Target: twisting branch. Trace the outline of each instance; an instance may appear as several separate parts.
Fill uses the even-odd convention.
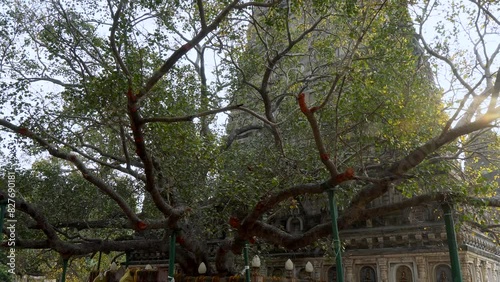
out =
[[[60,241],[56,231],[53,226],[49,222],[49,221],[42,212],[35,207],[21,199],[17,197],[15,205],[17,209],[27,214],[35,221],[38,228],[42,230],[52,244]]]
[[[145,181],[144,176],[140,175],[135,171],[131,169],[124,168],[119,165],[112,164],[101,160],[90,155],[81,150],[77,147],[61,140],[57,138],[51,136],[52,139],[61,144],[71,149],[74,153],[78,153],[86,159],[94,162],[102,166],[109,167],[116,170],[130,175],[139,180]],[[104,156],[106,156],[112,159],[118,159],[108,154],[102,154],[100,150],[96,146],[88,145],[83,143],[82,146],[94,149],[99,153]]]
[[[251,6],[256,7],[271,7],[278,4],[279,3],[283,1],[281,0],[272,0],[274,1],[258,2],[249,2],[243,3],[239,5],[236,5],[235,8],[239,9],[243,9]]]
[[[451,68],[452,72],[462,85],[463,86],[467,89],[469,93],[474,93],[474,89],[465,81],[459,73],[458,70],[450,59],[438,53],[432,49],[422,35],[423,33],[422,29],[423,27],[421,24],[418,37],[422,43],[424,48],[429,54],[445,63]]]
[[[125,131],[123,126],[121,124],[120,127],[120,137],[122,144],[122,149],[125,157],[125,161],[127,169],[131,169],[131,162],[128,150],[126,137],[125,136]]]
[[[161,250],[165,243],[163,240],[127,240],[121,241],[103,240],[88,242],[74,243],[70,243],[59,241],[55,243],[45,240],[25,240],[16,238],[16,247],[30,249],[53,249],[58,252],[67,255],[86,255],[90,253],[103,252],[109,252],[114,251],[123,252],[135,250],[140,250],[152,252]]]
[[[229,5],[220,12],[211,24],[201,29],[201,31],[188,42],[173,52],[173,53],[164,63],[158,70],[154,72],[141,90],[137,96],[139,102],[147,96],[147,95],[160,79],[176,64],[178,60],[182,57],[190,50],[199,43],[211,32],[216,29],[234,7],[238,4],[240,0],[233,0]]]
[[[268,63],[262,79],[260,89],[259,87],[259,92],[263,100],[264,105],[265,109],[265,113],[268,120],[274,123],[275,121],[274,117],[272,113],[272,105],[271,100],[268,94],[268,86],[270,82],[271,75],[279,61],[296,45],[300,42],[309,34],[316,30],[316,28],[322,21],[326,19],[326,16],[322,16],[311,25],[308,29],[303,32],[295,39],[290,41],[288,45],[282,51],[277,54],[272,58],[268,59]]]
[[[197,1],[198,10],[200,18],[201,25],[202,29],[206,29],[207,27],[206,22],[205,13],[203,5],[203,1],[201,0],[197,0],[196,3]]]
[[[150,155],[147,151],[144,135],[142,128],[144,125],[144,121],[141,116],[139,111],[137,95],[133,94],[132,90],[130,87],[127,92],[128,106],[128,112],[130,119],[132,132],[137,155],[141,160],[144,166],[144,172],[146,179],[146,183],[145,188],[148,193],[150,193],[155,204],[164,215],[169,218],[171,224],[175,225],[178,219],[186,212],[186,208],[183,207],[179,208],[174,208],[165,201],[161,195],[156,185],[155,169],[154,166],[153,161]]]
[[[57,149],[57,148],[38,135],[26,128],[17,126],[9,122],[4,119],[0,119],[0,125],[4,126],[19,134],[20,134],[35,141],[47,150],[54,157],[72,162],[78,169],[81,172],[84,179],[93,184],[117,203],[129,220],[137,226],[142,226],[143,223],[129,206],[125,200],[102,180],[92,173],[76,155],[72,153],[67,153]]]
[[[124,159],[120,157],[115,156],[105,152],[100,148],[96,146],[89,144],[83,142],[83,139],[80,138],[82,148],[83,147],[88,148],[93,150],[102,156],[106,158],[108,158],[114,160],[115,162],[128,164],[130,166],[132,165],[139,168],[143,168],[143,164],[137,161],[133,161],[127,160],[127,158]],[[131,167],[127,168],[130,169],[130,168]]]
[[[60,222],[52,224],[55,228],[73,228],[77,230],[98,229],[108,229],[112,228],[121,229],[131,229],[133,230],[137,228],[127,220],[120,218],[116,219],[112,218],[110,219],[106,219],[86,221],[78,221]],[[147,219],[148,224],[146,228],[144,228],[148,230],[163,229],[168,227],[168,221],[164,219],[161,220]],[[34,222],[27,225],[28,228],[33,229],[42,229],[36,222]]]
[[[233,130],[227,138],[226,145],[225,149],[227,150],[235,140],[245,138],[247,135],[249,131],[258,130],[262,130],[260,129],[265,128],[261,125],[257,125],[253,124],[249,125]]]
[[[494,111],[471,123],[454,128],[443,134],[430,140],[423,145],[417,148],[401,159],[393,164],[386,172],[387,176],[387,181],[382,181],[360,191],[351,201],[350,207],[346,212],[354,215],[360,212],[361,208],[365,206],[369,203],[383,194],[389,189],[389,184],[395,180],[400,179],[405,177],[405,173],[414,168],[425,160],[430,155],[443,146],[451,142],[460,136],[468,134],[488,127],[492,121],[500,118],[500,107],[496,107]]]
[[[353,214],[350,210],[345,210],[338,220],[339,229],[346,229],[356,222],[387,215],[395,211],[411,207],[419,206],[425,203],[434,202],[450,202],[481,206],[500,207],[500,200],[496,199],[488,199],[469,197],[465,197],[458,195],[442,192],[444,193],[436,193],[417,196],[400,202],[369,209],[362,209]],[[248,236],[256,236],[268,243],[280,245],[289,249],[297,249],[311,244],[319,239],[331,235],[331,222],[325,222],[314,227],[302,234],[291,234],[286,232],[275,226],[259,221],[255,221],[251,230],[248,230]]]
[[[247,113],[251,115],[260,120],[266,124],[272,127],[275,127],[276,125],[276,124],[270,121],[265,117],[256,113],[256,112],[244,107],[243,107],[238,108],[238,109]]]
[[[485,128],[489,126],[491,122],[492,122],[500,117],[500,109],[498,106],[486,115],[470,123],[458,126],[441,135],[430,140],[410,153],[405,157],[392,165],[388,171],[391,174],[398,175],[402,175],[419,164],[429,155],[433,153],[446,144],[451,142],[460,136],[468,134]]]
[[[238,104],[217,109],[203,112],[195,114],[177,117],[157,117],[145,118],[142,120],[144,124],[145,123],[160,122],[164,123],[183,122],[187,122],[192,121],[196,118],[202,117],[210,115],[224,112],[232,110],[236,110],[240,109],[244,105],[242,104]]]
[[[316,111],[318,111],[325,107],[330,100],[331,97],[335,91],[337,87],[337,85],[341,77],[342,76],[338,74],[337,75],[336,74],[333,82],[327,95],[321,104],[316,109]],[[344,81],[345,79],[345,74],[343,77]],[[338,100],[340,100],[339,98]]]
[[[66,88],[79,88],[83,86],[80,84],[66,83],[60,80],[54,78],[46,77],[24,77],[24,74],[21,74],[27,82],[34,82],[45,81],[50,82],[54,84],[59,85]]]
[[[305,93],[299,93],[298,100],[299,106],[302,112],[306,117],[309,123],[313,133],[314,138],[321,160],[329,172],[332,179],[335,180],[339,174],[336,166],[332,160],[331,160],[323,141],[318,123],[313,113],[318,109],[315,107],[309,109],[306,103],[305,98]],[[332,186],[336,185],[336,183],[332,183]]]
[[[444,135],[449,129],[453,121],[457,116],[459,111],[465,106],[466,101],[471,95],[475,97],[473,101],[469,107],[466,113],[458,123],[459,125],[463,125],[471,120],[473,115],[476,111],[480,104],[487,98],[489,93],[491,89],[489,88],[484,91],[479,95],[475,95],[476,88],[469,85],[465,80],[460,74],[454,63],[448,58],[438,53],[430,47],[426,41],[423,36],[423,26],[421,23],[419,30],[418,38],[420,39],[424,48],[429,54],[438,59],[442,61],[449,66],[453,74],[458,80],[462,86],[466,88],[468,92],[465,96],[460,105],[459,108],[452,117],[447,123],[442,132]]]
[[[249,236],[256,236],[264,240],[268,243],[277,244],[289,249],[296,249],[307,246],[320,239],[329,236],[331,233],[331,222],[325,222],[314,227],[302,234],[290,234],[272,225],[257,220],[249,231]],[[370,213],[369,210],[360,210],[360,212],[353,214],[345,210],[338,220],[339,229],[345,229],[358,221],[385,215],[401,208],[401,203],[382,207],[377,213]],[[440,198],[436,196],[437,197],[427,196],[405,202],[405,207],[417,206],[430,199],[438,200]]]
[[[493,88],[490,102],[487,113],[493,112],[497,104],[498,99],[500,92],[500,68],[497,72],[497,74],[495,82]]]
[[[116,45],[116,33],[118,26],[120,17],[122,13],[123,6],[127,4],[127,0],[121,0],[119,3],[115,13],[113,14],[112,7],[112,5],[109,0],[108,1],[108,3],[110,11],[113,15],[113,20],[113,24],[111,28],[110,40],[110,44],[113,55],[117,63],[126,76],[128,81],[129,87],[132,83],[131,79],[131,75],[127,67],[123,61]]]
[[[496,23],[499,25],[500,25],[500,20],[497,18],[487,9],[480,3],[482,1],[475,0],[471,0],[469,1],[477,5],[477,7],[481,10],[491,19]]]
[[[310,183],[312,184],[304,184],[295,186],[285,190],[279,192],[273,195],[267,195],[263,196],[260,200],[255,206],[251,213],[243,220],[241,229],[245,231],[251,229],[253,224],[266,212],[274,208],[278,204],[283,201],[289,198],[294,197],[305,194],[319,194],[324,192],[327,186],[326,184]]]

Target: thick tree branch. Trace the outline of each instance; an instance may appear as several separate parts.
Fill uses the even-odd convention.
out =
[[[279,3],[283,1],[281,0],[272,0],[274,1],[258,2],[249,2],[243,3],[239,5],[236,5],[235,8],[239,9],[243,9],[249,7],[271,7],[278,4]]]
[[[286,199],[295,197],[300,195],[309,194],[319,194],[324,192],[329,187],[326,183],[320,184],[312,184],[308,184],[298,185],[282,191],[278,192],[273,195],[264,195],[260,200],[255,206],[250,214],[245,217],[241,224],[241,228],[239,228],[239,234],[241,238],[249,238],[251,233],[249,233],[253,226],[262,215],[266,212],[274,208],[278,204],[286,200]]]
[[[86,159],[102,166],[111,168],[113,169],[130,175],[137,179],[145,182],[146,180],[144,176],[139,174],[135,171],[131,169],[124,168],[119,165],[112,164],[94,157],[88,154],[81,150],[76,146],[72,145],[57,138],[51,137],[52,138],[59,143],[71,149],[75,153],[77,153]],[[82,144],[82,146],[91,148],[95,150],[99,153],[101,153],[100,149],[94,146],[86,144]],[[102,156],[108,157],[115,160],[119,159],[103,152]]]
[[[122,158],[105,152],[101,149],[100,148],[90,144],[86,143],[85,144],[82,138],[81,140],[81,146],[87,148],[92,149],[103,157],[108,158],[122,164],[126,164],[130,167],[133,166],[139,168],[144,168],[143,164],[137,161],[133,161],[127,160],[127,154],[129,152],[124,152],[125,158]],[[140,177],[134,176],[137,178],[142,178],[144,177]]]
[[[85,221],[81,221],[59,222],[53,223],[52,226],[56,228],[73,228],[77,230],[98,229],[128,229],[135,230],[136,226],[132,224],[126,219],[119,218],[117,219],[106,219]],[[146,219],[143,220],[148,223],[144,230],[153,230],[164,229],[168,227],[168,220]],[[40,229],[39,225],[35,223],[30,223],[26,226],[31,229]]]
[[[236,110],[240,109],[243,105],[244,104],[240,104],[238,105],[234,105],[212,110],[207,111],[195,114],[178,117],[156,117],[146,118],[142,119],[143,123],[161,122],[163,123],[186,122],[192,121],[196,118],[198,118],[206,116],[224,112],[232,110]]]
[[[319,126],[317,121],[314,115],[316,108],[312,108],[310,109],[306,103],[305,98],[306,93],[299,93],[298,100],[299,106],[302,112],[306,117],[311,127],[314,138],[319,155],[322,162],[325,166],[329,172],[332,180],[335,180],[339,174],[336,166],[330,158],[330,156],[325,146],[324,145],[323,140]],[[332,186],[336,185],[336,183],[331,183]]]
[[[480,207],[485,206],[496,207],[500,207],[500,200],[495,198],[490,198],[486,199],[482,198],[466,197],[445,193],[436,193],[418,196],[396,203],[369,209],[364,209],[358,213],[356,218],[349,216],[350,210],[342,211],[337,223],[340,230],[345,230],[351,226],[356,222],[383,216],[391,213],[411,207],[419,206],[425,203],[438,202],[438,203],[445,202],[460,203],[463,205],[471,205]],[[288,249],[296,249],[308,246],[318,240],[331,235],[331,222],[322,223],[301,234],[290,234],[277,227],[260,221],[256,221],[249,232],[249,236],[256,236],[268,243],[282,246]]]
[[[113,240],[102,240],[95,242],[69,243],[61,241],[54,243],[44,240],[28,240],[16,239],[16,247],[27,249],[53,249],[58,252],[69,256],[82,255],[99,252],[110,252],[114,251],[121,252],[126,252],[135,250],[139,250],[149,252],[166,251],[168,245],[162,240],[153,240],[149,239],[139,240],[111,241]]]
[[[450,68],[455,77],[457,78],[462,85],[463,86],[467,89],[469,93],[474,93],[474,89],[463,79],[458,70],[452,61],[446,57],[438,53],[430,47],[425,39],[424,40],[423,33],[423,25],[420,25],[420,28],[418,37],[421,41],[425,50],[431,55],[447,64]]]
[[[31,83],[32,82],[38,82],[42,81],[50,82],[57,85],[67,88],[79,88],[83,86],[80,84],[78,84],[66,83],[60,80],[54,78],[46,77],[26,77],[23,79]]]
[[[123,126],[121,124],[120,126],[120,138],[121,140],[123,153],[125,157],[126,168],[130,170],[132,162],[131,163],[129,152],[128,153],[127,139],[125,135],[125,130]],[[142,167],[143,167],[142,163],[141,166]]]
[[[270,59],[268,59],[268,63],[262,79],[260,89],[259,87],[259,92],[262,98],[265,110],[265,113],[268,120],[274,123],[276,122],[272,113],[272,105],[271,100],[268,94],[268,86],[270,82],[272,72],[273,72],[277,64],[291,49],[305,38],[309,34],[315,31],[317,26],[324,20],[328,17],[324,16],[314,22],[308,29],[301,33],[298,37],[291,41],[289,43],[283,50]]]
[[[473,122],[456,127],[441,135],[430,140],[410,153],[405,157],[392,165],[388,171],[391,174],[402,175],[419,164],[429,155],[435,152],[443,146],[455,140],[460,136],[468,134],[489,127],[491,123],[500,117],[500,108],[497,107],[487,114]]]
[[[500,20],[495,17],[492,13],[481,4],[481,1],[473,0],[471,0],[469,1],[473,3],[482,11],[491,19],[497,24],[500,25]]]
[[[27,214],[34,219],[38,228],[42,230],[47,237],[48,241],[52,244],[57,243],[55,242],[61,241],[57,235],[56,231],[53,226],[49,222],[49,221],[41,211],[37,209],[32,205],[26,202],[22,198],[17,198],[15,205],[17,209]]]
[[[165,216],[169,218],[171,226],[175,226],[178,219],[180,219],[186,211],[186,207],[174,208],[165,201],[157,187],[156,183],[155,170],[152,158],[147,151],[146,144],[142,128],[145,123],[140,114],[137,96],[133,93],[131,88],[129,88],[127,93],[128,105],[128,110],[131,123],[131,127],[134,138],[134,142],[136,147],[136,153],[143,163],[144,167],[144,172],[146,179],[145,190],[151,194],[153,201],[158,208]]]
[[[200,32],[195,36],[190,41],[179,48],[172,54],[158,70],[154,72],[141,90],[137,96],[139,102],[146,97],[146,96],[161,78],[176,64],[179,59],[185,55],[188,51],[199,43],[211,32],[216,29],[234,7],[238,4],[240,0],[233,0],[230,4],[219,13],[212,23],[205,28],[202,28]]]
[[[49,154],[57,158],[72,162],[78,169],[86,180],[93,184],[117,203],[118,205],[129,219],[135,224],[142,222],[128,205],[125,200],[102,180],[92,173],[78,157],[74,154],[67,153],[57,149],[57,148],[38,135],[23,127],[19,127],[9,122],[4,119],[0,119],[0,125],[7,127],[16,133],[20,134],[35,141],[47,150]]]
[[[197,0],[196,3],[197,3],[198,11],[200,17],[200,21],[202,29],[206,29],[207,27],[206,19],[205,17],[205,13],[203,5],[203,1],[201,0]]]
[[[261,125],[247,125],[249,126],[244,126],[244,127],[233,130],[227,138],[226,145],[225,149],[228,149],[235,140],[243,138],[249,135],[244,133],[247,133],[253,130],[260,130],[265,127]]]
[[[496,108],[491,114],[486,115],[479,119],[468,124],[457,127],[443,134],[428,141],[428,142],[412,151],[406,156],[392,165],[387,171],[387,176],[393,180],[387,181],[383,181],[373,185],[360,191],[351,201],[349,213],[352,213],[352,218],[357,218],[361,208],[365,206],[369,203],[383,194],[389,189],[389,185],[394,179],[403,178],[405,173],[414,168],[426,159],[430,155],[435,152],[443,146],[455,140],[460,136],[465,135],[484,128],[489,127],[491,122],[499,118],[500,118],[500,108]]]
[[[131,75],[127,67],[123,61],[117,47],[116,42],[116,34],[118,27],[120,18],[122,15],[122,10],[128,1],[126,0],[121,0],[118,5],[116,12],[113,13],[112,9],[112,5],[110,1],[108,1],[109,8],[111,13],[113,14],[112,19],[113,17],[113,23],[111,28],[110,39],[110,44],[113,55],[117,63],[127,78],[130,87],[132,82],[131,79]]]

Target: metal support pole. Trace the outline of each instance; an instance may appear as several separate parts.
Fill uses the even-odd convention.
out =
[[[339,233],[337,223],[338,213],[336,203],[334,199],[334,189],[328,189],[328,193],[330,208],[330,212],[332,223],[332,228],[334,247],[336,265],[337,281],[344,282],[344,274],[342,264],[341,246],[339,237]]]
[[[98,262],[98,266],[97,271],[99,275],[101,263],[102,254],[101,250],[99,253]]]
[[[169,263],[168,276],[169,282],[173,282],[174,281],[175,269],[175,257],[176,233],[174,230],[170,236],[169,253]]]
[[[67,258],[63,258],[63,270],[61,280],[61,282],[65,282],[66,276],[67,267],[68,263],[68,259]]]
[[[452,272],[453,282],[462,282],[462,277],[460,267],[458,251],[458,246],[454,227],[454,223],[452,213],[452,206],[448,203],[442,204],[442,208],[444,212],[444,216],[446,227],[448,245]]]
[[[131,255],[130,252],[131,251],[127,252],[126,251],[125,262],[125,268],[128,268],[129,264],[130,256]]]
[[[245,272],[245,278],[246,282],[250,282],[250,274],[249,259],[248,252],[249,246],[248,242],[245,242],[244,253]]]

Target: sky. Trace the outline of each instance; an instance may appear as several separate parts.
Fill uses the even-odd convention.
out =
[[[426,42],[436,50],[441,47],[441,53],[445,53],[447,42],[449,46],[448,56],[458,69],[465,81],[471,85],[475,85],[481,78],[484,74],[484,70],[479,65],[473,66],[477,63],[475,51],[484,63],[500,46],[500,26],[496,25],[490,21],[488,26],[482,25],[484,18],[476,18],[475,15],[470,16],[466,12],[478,9],[472,1],[450,0],[445,0],[439,1],[439,5],[434,8],[432,4],[437,2],[432,0],[427,6],[422,3],[414,5],[410,10],[414,19],[423,18],[422,15],[428,14],[423,29],[423,36]],[[446,92],[445,100],[456,103],[463,98],[467,90],[458,82],[453,74],[449,65],[441,60],[431,59],[434,69],[436,73],[435,77],[438,84]],[[476,21],[480,22],[480,31],[485,33],[483,39],[485,44],[477,44],[480,38],[476,29],[470,24]],[[492,74],[496,72],[500,66],[500,61],[498,57],[490,61]],[[480,93],[486,88],[484,83],[478,87],[477,92]],[[450,34],[456,34],[453,36],[443,36],[443,32]],[[419,25],[415,25],[416,30],[419,31]]]
[[[474,49],[472,41],[476,41],[478,37],[473,34],[467,24],[471,20],[465,13],[461,13],[457,10],[453,11],[453,5],[463,6],[464,11],[476,7],[469,1],[443,0],[438,7],[432,8],[432,4],[427,6],[420,2],[415,4],[410,7],[411,14],[416,19],[423,14],[423,9],[432,10],[423,28],[424,39],[431,45],[435,47],[446,42],[451,43],[450,54],[460,67],[469,64],[474,55]],[[436,80],[439,84],[446,91],[445,99],[450,101],[457,102],[460,97],[464,95],[464,88],[454,80],[449,67],[441,61],[436,60],[433,64],[436,74]],[[493,31],[485,36],[485,51],[489,56],[495,50],[500,42],[500,30]],[[47,91],[58,92],[61,88],[49,83],[37,83],[32,87],[32,91],[40,93],[40,95]],[[217,54],[209,50],[206,54],[207,70],[209,74],[214,68],[220,58],[217,58]],[[217,115],[215,124],[212,126],[219,130],[220,134],[224,134],[224,126],[227,119],[227,114],[222,113]],[[466,74],[466,80],[473,84],[478,81],[481,74],[480,67],[475,67],[471,72]],[[154,23],[150,20],[146,20],[140,23],[145,33],[154,31]],[[442,36],[438,30],[457,31],[457,36],[447,38]],[[9,140],[8,135],[4,132],[0,132],[0,144],[4,144]],[[11,116],[11,109],[4,107],[0,117]],[[99,29],[106,37],[109,32],[109,26],[103,25]],[[196,54],[193,49],[187,55],[192,61],[196,61]],[[494,72],[499,68],[498,58],[492,68]],[[448,16],[450,12],[457,12],[456,16],[452,18]],[[8,156],[11,153],[2,148],[2,153]],[[209,82],[214,82],[214,76],[208,75]],[[26,160],[25,164],[29,165],[32,160]],[[218,95],[222,96],[226,94],[222,92]],[[452,104],[451,110],[457,104]],[[185,42],[179,42],[180,45]],[[190,37],[189,33],[186,37]],[[459,55],[452,55],[456,53]],[[418,31],[418,25],[416,27]]]

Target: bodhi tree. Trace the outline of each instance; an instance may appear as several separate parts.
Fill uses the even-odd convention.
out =
[[[452,201],[463,206],[463,215],[469,215],[472,208],[485,210],[500,207],[500,201],[493,197],[496,186],[491,173],[496,167],[498,140],[495,130],[500,113],[497,101],[500,85],[496,75],[500,45],[491,44],[500,24],[494,13],[499,4],[494,1],[440,6],[435,2],[405,3],[398,1],[236,1],[1,1],[1,103],[0,126],[4,140],[2,173],[16,172],[15,216],[18,220],[16,248],[53,250],[67,258],[114,251],[122,252],[167,250],[169,234],[177,232],[177,261],[185,273],[193,274],[202,260],[209,265],[206,241],[219,237],[215,262],[208,271],[231,274],[230,255],[240,253],[246,241],[275,245],[292,250],[305,247],[331,235],[330,221],[299,234],[289,234],[273,223],[273,215],[307,197],[322,197],[327,189],[337,189],[341,215],[337,223],[340,229],[348,229],[357,223],[426,203]],[[402,202],[376,206],[373,203],[391,188],[406,196]],[[475,220],[483,230],[494,231],[494,222]],[[436,12],[445,14],[441,23],[427,21]],[[465,33],[471,44],[457,45]],[[430,28],[437,34],[434,39],[426,33]],[[1,189],[1,198],[8,198],[6,188]]]

